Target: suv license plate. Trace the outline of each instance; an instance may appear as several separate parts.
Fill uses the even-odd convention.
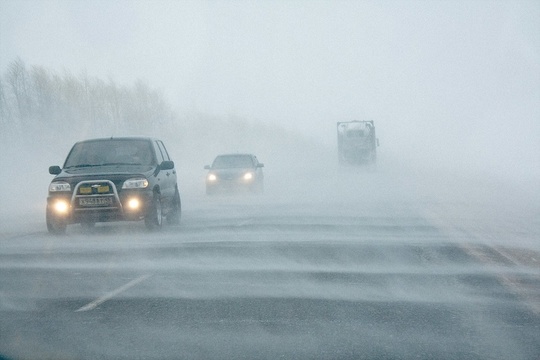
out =
[[[79,204],[82,206],[107,206],[112,204],[112,198],[110,197],[94,197],[90,198],[79,198]]]

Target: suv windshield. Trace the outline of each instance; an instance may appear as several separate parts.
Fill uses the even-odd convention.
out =
[[[127,140],[113,139],[105,139],[103,140],[97,140],[82,142],[75,144],[64,164],[64,168],[83,167],[110,165],[150,165],[154,163],[154,158],[149,141],[134,139]]]
[[[227,155],[225,156],[219,156],[215,159],[213,163],[212,168],[216,169],[233,168],[250,168],[254,166],[251,157],[248,155]]]

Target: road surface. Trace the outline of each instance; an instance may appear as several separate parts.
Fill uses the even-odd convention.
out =
[[[404,184],[393,178],[349,192],[350,184],[335,180],[309,188],[302,183],[282,194],[270,185],[264,196],[205,196],[201,194],[185,195],[181,226],[165,226],[159,233],[147,232],[142,223],[99,224],[89,232],[74,224],[64,236],[47,235],[41,209],[24,215],[15,212],[4,216],[0,237],[0,354],[6,359],[525,359],[540,359],[540,215],[538,203],[499,195],[481,186],[459,196],[438,196],[444,187],[428,190],[421,184]]]

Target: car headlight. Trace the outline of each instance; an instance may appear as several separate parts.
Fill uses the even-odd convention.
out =
[[[49,192],[56,192],[67,191],[71,191],[71,187],[69,183],[65,182],[57,181],[59,182],[52,182],[49,186]]]
[[[125,181],[122,186],[122,189],[139,189],[146,188],[149,184],[147,179],[143,178],[133,178]]]
[[[209,174],[207,178],[209,182],[210,181],[215,181],[217,180],[217,176],[214,174]]]
[[[253,177],[253,173],[249,172],[245,174],[244,174],[243,178],[245,179],[243,180],[248,180],[248,181],[252,179]]]
[[[127,207],[132,210],[136,210],[140,208],[141,204],[139,199],[137,198],[132,198],[127,201]]]
[[[56,213],[61,214],[66,214],[69,210],[70,205],[69,204],[67,201],[63,200],[58,200],[53,204],[53,208]]]

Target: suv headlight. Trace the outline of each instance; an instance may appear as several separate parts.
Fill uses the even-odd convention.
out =
[[[122,186],[122,189],[142,189],[147,187],[149,183],[147,179],[143,178],[133,178],[125,181]]]
[[[49,186],[49,192],[56,192],[67,191],[71,191],[71,187],[69,183],[65,182],[52,182]]]
[[[248,172],[244,174],[243,178],[248,181],[253,179],[253,174],[254,173]]]

